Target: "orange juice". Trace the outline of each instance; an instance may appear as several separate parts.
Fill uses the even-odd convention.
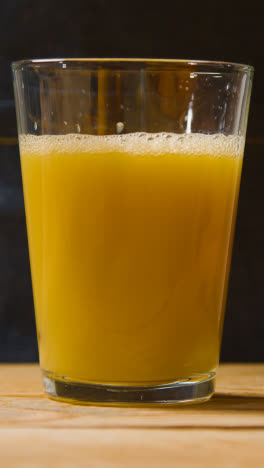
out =
[[[194,134],[142,134],[109,136],[70,135],[52,136],[21,136],[20,143],[23,179],[41,367],[50,373],[76,381],[138,385],[171,382],[214,371],[218,363],[235,213],[237,202],[244,142],[243,138]]]

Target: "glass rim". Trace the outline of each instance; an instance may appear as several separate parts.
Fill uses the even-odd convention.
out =
[[[225,61],[198,60],[184,59],[149,58],[148,58],[45,58],[41,59],[26,59],[14,61],[10,64],[13,71],[34,65],[40,67],[51,64],[58,65],[69,64],[73,65],[77,63],[82,64],[106,65],[129,65],[133,64],[158,65],[162,64],[167,65],[184,66],[193,67],[198,66],[205,68],[204,73],[210,73],[210,69],[223,69],[230,72],[234,71],[247,72],[254,72],[254,67],[250,65],[240,63]]]

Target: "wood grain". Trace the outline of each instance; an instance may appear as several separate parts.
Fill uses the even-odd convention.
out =
[[[41,375],[37,365],[0,365],[0,443],[1,465],[6,468],[13,467],[69,467],[80,466],[97,467],[146,466],[157,467],[184,466],[211,467],[218,466],[247,467],[264,466],[264,364],[234,365],[227,364],[220,367],[217,382],[217,392],[214,398],[205,404],[164,408],[136,408],[81,406],[74,406],[49,400],[42,393]]]
[[[0,430],[1,459],[4,467],[40,467],[53,466],[66,468],[71,467],[173,467],[253,467],[260,466],[263,454],[263,434],[255,430],[246,433],[236,430],[229,432],[217,430],[164,430],[158,429],[154,431],[141,429],[131,430],[112,429],[108,430],[79,430],[63,429],[59,431],[54,429],[50,430],[40,429],[36,431],[29,429],[22,430]]]

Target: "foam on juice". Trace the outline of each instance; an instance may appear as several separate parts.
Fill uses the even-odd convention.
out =
[[[202,155],[219,156],[229,156],[231,157],[242,156],[244,147],[244,138],[239,136],[226,136],[222,134],[211,135],[190,133],[186,134],[160,133],[132,133],[134,134],[113,135],[101,136],[73,134],[61,135],[47,135],[43,136],[23,135],[19,139],[21,148],[23,152],[45,155],[52,153],[50,152],[67,153],[77,152],[84,153],[103,153],[124,152],[132,155],[141,156],[163,156],[167,154],[171,154],[194,156]]]

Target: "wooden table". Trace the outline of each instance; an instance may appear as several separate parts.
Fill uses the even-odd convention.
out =
[[[74,406],[49,400],[42,394],[41,377],[38,365],[4,365],[0,366],[0,464],[1,468],[18,467],[26,468],[49,467],[159,467],[253,467],[264,466],[264,364],[222,365],[218,373],[217,392],[213,399],[204,404],[165,408],[124,408],[85,406]]]

